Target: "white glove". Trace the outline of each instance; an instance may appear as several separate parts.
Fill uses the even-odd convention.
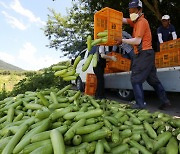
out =
[[[116,60],[117,62],[117,59],[114,55],[113,57],[112,55],[111,60],[115,62]]]

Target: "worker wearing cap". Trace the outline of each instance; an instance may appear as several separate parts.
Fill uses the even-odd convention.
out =
[[[166,15],[162,16],[161,20],[162,24],[159,28],[158,26],[157,32],[158,38],[158,48],[157,48],[159,52],[159,47],[160,43],[161,43],[171,40],[177,39],[177,35],[174,27],[170,22],[170,17],[169,15]]]
[[[132,107],[140,109],[145,108],[143,88],[142,84],[146,81],[153,87],[158,95],[158,96],[162,103],[159,108],[163,109],[169,106],[170,102],[167,97],[164,89],[162,85],[157,77],[156,73],[155,60],[155,56],[154,51],[152,48],[152,37],[151,32],[148,21],[144,18],[144,16],[142,12],[142,2],[139,0],[132,0],[129,4],[129,9],[130,19],[128,18],[123,18],[123,23],[125,24],[129,24],[132,28],[133,26],[133,38],[129,39],[125,39],[117,38],[117,44],[126,43],[133,45],[135,54],[132,65],[131,81],[135,98],[136,102],[136,104]]]

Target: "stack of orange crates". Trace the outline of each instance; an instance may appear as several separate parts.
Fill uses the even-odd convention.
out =
[[[165,42],[161,44],[160,45],[160,52],[157,52],[155,56],[155,63],[157,68],[171,67],[176,66],[180,66],[180,39],[175,39],[177,40],[173,40]]]
[[[96,12],[94,16],[94,39],[98,39],[98,38],[97,34],[106,30],[108,31],[108,41],[105,43],[101,43],[101,45],[104,45],[111,46],[116,44],[115,38],[120,37],[118,38],[122,38],[122,25],[123,13],[113,9],[106,7],[101,10]]]
[[[179,39],[173,40],[168,41],[160,44],[160,51],[165,51],[173,49],[179,49],[180,47],[180,37]]]
[[[96,75],[95,74],[87,73],[86,76],[86,81],[85,90],[85,94],[89,95],[94,96],[96,91],[97,83]]]
[[[105,71],[105,73],[120,72],[125,72],[130,70],[130,66],[131,62],[129,59],[122,57],[122,55],[118,53],[112,52],[111,52],[107,55],[114,56],[118,59],[117,60],[116,62],[112,61],[107,61]],[[109,70],[109,72],[106,71]]]

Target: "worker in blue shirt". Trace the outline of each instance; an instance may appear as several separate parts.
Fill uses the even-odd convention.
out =
[[[171,40],[177,39],[177,35],[174,27],[170,22],[170,16],[168,15],[164,15],[161,20],[162,24],[159,28],[158,26],[157,32],[158,38],[157,50],[159,51],[160,43],[161,43]]]

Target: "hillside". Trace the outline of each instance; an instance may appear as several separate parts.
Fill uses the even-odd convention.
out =
[[[4,70],[15,71],[22,71],[24,70],[20,68],[11,64],[5,62],[1,60],[0,61],[0,70]]]

